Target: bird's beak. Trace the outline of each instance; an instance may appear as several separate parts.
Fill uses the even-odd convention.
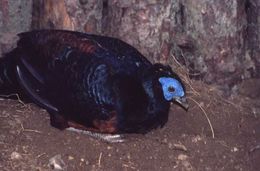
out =
[[[178,103],[187,111],[189,107],[189,105],[187,101],[186,97],[178,97],[174,99],[177,103]]]

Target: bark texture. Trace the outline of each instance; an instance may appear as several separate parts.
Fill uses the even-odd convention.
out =
[[[246,44],[245,58],[246,58],[247,63],[245,63],[245,66],[249,66],[248,69],[249,75],[253,76],[254,77],[260,77],[260,1],[258,0],[247,0],[245,4],[245,8],[247,17],[247,23],[248,21],[245,40]]]
[[[30,30],[31,26],[32,6],[32,0],[20,1],[22,0],[0,0],[0,57],[14,46],[17,39],[16,34],[22,31],[26,31]]]
[[[221,1],[205,0],[194,1],[188,0],[148,0],[144,1],[136,0],[63,0],[56,1],[48,0],[26,1],[4,0],[0,0],[0,31],[11,30],[15,32],[28,30],[32,20],[31,29],[63,29],[74,30],[98,34],[102,34],[119,38],[129,43],[138,49],[153,62],[168,63],[174,67],[177,61],[188,68],[189,72],[191,78],[198,79],[218,85],[223,89],[231,89],[235,90],[237,83],[245,79],[255,77],[260,77],[260,4],[259,0],[225,0]],[[7,40],[7,38],[0,38],[0,43]]]
[[[244,35],[247,24],[245,9],[245,1],[241,0],[235,0],[231,1],[227,0],[219,1],[211,1],[207,0],[193,1],[183,0],[182,4],[183,6],[183,27],[184,33],[192,38],[193,42],[193,51],[187,50],[182,48],[191,76],[195,78],[198,77],[208,83],[216,83],[224,88],[231,88],[239,82],[246,74],[247,66],[244,66],[245,60],[244,52],[245,52]]]
[[[32,29],[60,29],[75,30],[84,32],[100,34],[101,33],[102,5],[102,0],[60,0],[56,1],[50,0],[38,0],[33,2],[33,16]]]

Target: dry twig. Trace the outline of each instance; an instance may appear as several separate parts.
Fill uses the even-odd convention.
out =
[[[102,153],[102,151],[99,156],[98,162],[98,166],[101,167],[101,163]]]
[[[7,98],[11,98],[9,97],[15,96],[17,98],[18,102],[25,106],[26,104],[21,100],[20,96],[16,93],[14,94],[4,95],[0,95],[0,97]]]
[[[31,132],[40,133],[41,135],[42,132],[37,130],[27,129],[25,129],[22,123],[20,123],[21,127],[20,132],[22,131],[27,132]]]
[[[184,83],[185,83],[189,86],[192,91],[191,92],[196,95],[199,95],[199,93],[195,90],[191,84],[191,81],[188,75],[188,72],[186,68],[178,62],[174,55],[171,55],[171,56],[174,61],[181,69],[184,73],[185,74],[179,74],[182,76]]]
[[[204,109],[197,101],[190,97],[187,97],[190,99],[199,106],[199,107],[202,111],[206,118],[209,124],[212,134],[212,138],[215,138],[215,135],[213,127],[209,118],[205,110]]]

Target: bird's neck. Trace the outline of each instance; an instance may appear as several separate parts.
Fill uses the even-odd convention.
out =
[[[148,98],[148,111],[149,113],[153,113],[155,114],[159,112],[162,113],[168,113],[169,108],[170,104],[163,98],[162,94],[162,90],[159,88],[157,87],[156,89],[155,87],[152,81],[153,80],[146,80],[148,81],[143,81],[143,87]]]

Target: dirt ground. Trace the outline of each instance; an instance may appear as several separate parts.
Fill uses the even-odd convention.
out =
[[[168,122],[164,128],[155,130],[145,135],[125,135],[127,142],[110,144],[78,133],[67,131],[60,131],[50,126],[48,113],[42,109],[33,104],[23,104],[18,100],[0,99],[0,170],[4,171],[39,170],[37,171],[58,170],[78,171],[85,170],[164,170],[223,170],[227,171],[238,170],[252,171],[260,170],[260,86],[256,86],[259,80],[253,80],[247,84],[239,86],[240,94],[226,98],[222,97],[218,91],[213,87],[205,85],[199,82],[192,82],[192,88],[188,92],[188,98],[190,105],[189,111],[186,112],[176,105],[172,106]],[[209,122],[212,124],[211,130]]]

